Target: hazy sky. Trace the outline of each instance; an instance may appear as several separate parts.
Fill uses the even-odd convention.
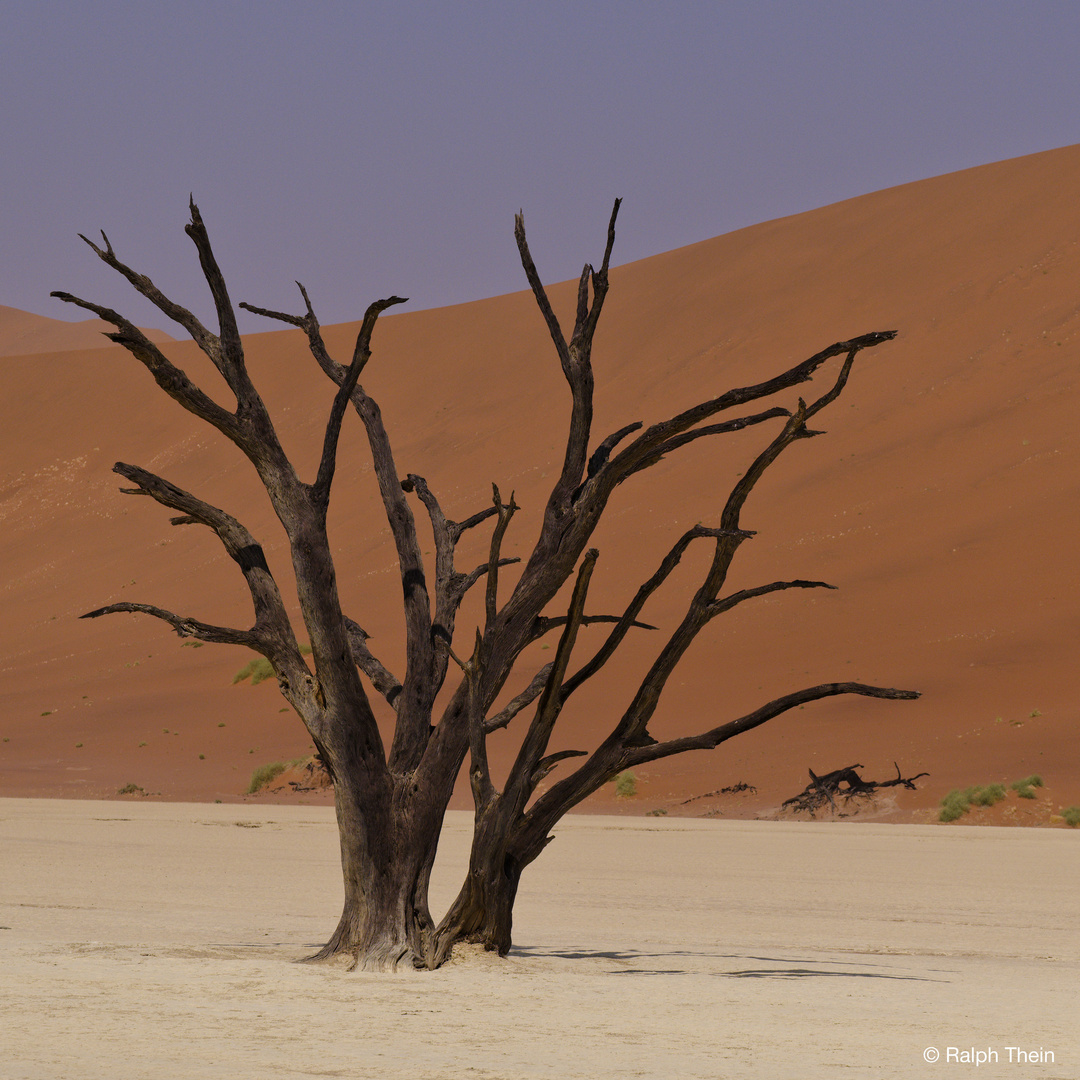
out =
[[[195,193],[236,300],[299,311],[294,279],[305,281],[323,323],[358,318],[370,300],[393,293],[411,296],[413,310],[524,288],[512,236],[513,213],[524,207],[534,254],[547,281],[576,276],[584,260],[599,260],[611,200],[624,197],[615,262],[645,257],[754,223],[912,180],[1080,141],[1080,1],[998,0],[623,2],[359,2],[255,0],[0,1],[0,251],[0,303],[64,319],[76,313],[47,294],[61,288],[119,307],[144,323],[169,325],[140,305],[75,236],[105,228],[119,254],[180,300],[207,311],[193,247],[182,231],[189,191]],[[248,316],[243,329],[274,328]]]

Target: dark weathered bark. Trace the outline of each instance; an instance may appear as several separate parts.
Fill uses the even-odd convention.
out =
[[[910,790],[915,790],[915,781],[930,774],[923,772],[907,778],[902,776],[899,766],[894,762],[897,773],[895,778],[885,781],[863,780],[856,771],[864,767],[859,763],[818,776],[812,770],[808,770],[811,781],[802,792],[781,804],[781,809],[791,808],[794,812],[807,812],[813,817],[817,811],[828,805],[833,814],[842,814],[837,805],[837,800],[842,799],[845,806],[853,799],[872,799],[879,789],[898,786],[902,786]]]
[[[477,941],[504,954],[511,946],[513,906],[522,871],[542,852],[558,819],[621,770],[692,749],[709,749],[802,703],[837,694],[912,699],[914,692],[836,682],[796,691],[708,731],[658,743],[647,730],[668,679],[692,642],[712,619],[746,601],[772,592],[833,586],[800,579],[777,581],[722,595],[729,568],[740,545],[753,535],[740,524],[742,506],[764,472],[791,444],[816,434],[806,423],[841,394],[858,354],[893,338],[891,330],[837,343],[763,383],[728,391],[647,428],[634,420],[593,444],[593,343],[606,296],[619,200],[611,211],[601,268],[585,265],[579,278],[573,330],[565,335],[532,259],[520,213],[514,230],[520,259],[570,391],[567,443],[534,546],[508,596],[500,595],[503,544],[518,505],[493,486],[492,504],[453,521],[422,475],[400,475],[379,407],[360,382],[379,315],[404,300],[394,295],[367,308],[349,364],[332,359],[305,288],[302,316],[241,304],[246,309],[302,330],[315,363],[336,386],[315,477],[302,481],[282,448],[268,411],[249,377],[231,300],[198,209],[192,202],[188,229],[214,302],[219,328],[214,332],[117,257],[107,238],[90,248],[189,334],[222,375],[237,404],[226,407],[201,390],[122,314],[65,293],[53,294],[100,316],[117,328],[109,336],[135,356],[174,400],[228,437],[252,463],[287,536],[311,661],[305,660],[261,546],[235,518],[141,468],[120,464],[115,468],[143,494],[178,512],[172,524],[201,524],[213,530],[243,574],[252,598],[254,621],[248,629],[216,626],[145,603],[112,604],[86,616],[135,611],[164,620],[182,636],[251,647],[272,661],[283,694],[303,720],[334,783],[345,894],[339,926],[315,959],[344,955],[363,968],[437,967],[460,940]],[[589,544],[615,487],[694,440],[735,434],[776,421],[780,427],[732,490],[716,527],[698,525],[684,533],[620,614],[587,611],[588,588],[600,555]],[[406,638],[404,668],[395,674],[371,652],[363,626],[342,611],[326,524],[344,418],[350,404],[362,422],[400,569]],[[712,560],[696,593],[600,746],[547,753],[552,735],[569,696],[608,662],[631,631],[656,629],[638,619],[646,602],[665,583],[689,546],[701,540],[713,544]],[[467,758],[477,817],[469,870],[460,895],[437,927],[428,909],[428,884],[442,822],[460,768]],[[501,792],[494,787],[487,762],[486,736],[515,723],[531,707],[516,759]],[[526,645],[559,630],[556,654],[508,703],[494,710]],[[801,384],[837,356],[843,359],[828,391],[808,405],[756,404]],[[455,650],[456,620],[465,595],[484,580],[483,625],[474,631],[468,657]],[[454,556],[463,533],[492,521],[488,559],[470,570],[458,570]],[[611,626],[599,649],[572,671],[579,628],[592,623]],[[396,713],[392,742],[384,747],[362,676]],[[434,565],[425,566],[409,495],[424,507],[434,536]],[[573,758],[585,759],[545,792],[537,786],[554,769]],[[462,677],[439,716],[433,708],[451,669]],[[572,577],[576,583],[566,612],[547,613],[548,606]]]

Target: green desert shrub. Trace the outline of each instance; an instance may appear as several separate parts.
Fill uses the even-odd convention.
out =
[[[1033,775],[1026,778],[1014,781],[1009,787],[1016,792],[1019,797],[1027,799],[1035,799],[1037,796],[1034,788],[1043,786],[1043,781],[1040,775]]]
[[[631,797],[636,795],[636,777],[633,772],[627,771],[617,775],[615,782],[615,792],[618,797]]]
[[[1066,825],[1070,827],[1075,827],[1080,826],[1080,806],[1073,806],[1064,809],[1061,815]]]
[[[252,660],[235,674],[232,681],[234,685],[250,678],[250,685],[255,686],[264,681],[276,678],[277,674],[269,660],[261,655]],[[310,645],[302,644],[299,648],[302,655],[310,655],[312,651]]]
[[[254,770],[246,794],[254,794],[270,783],[288,768],[287,763],[279,761],[262,765]]]
[[[1006,790],[1003,784],[992,784],[983,786],[973,786],[963,789],[954,789],[943,798],[940,805],[939,820],[943,822],[955,821],[966,813],[972,805],[981,806],[992,806],[1006,797]]]
[[[246,794],[254,794],[269,784],[289,768],[302,764],[307,759],[300,758],[285,762],[276,762],[265,764],[254,770]]]
[[[989,807],[1004,799],[1007,793],[1003,784],[992,784],[974,788],[970,801],[973,805]]]
[[[950,822],[956,820],[968,812],[970,800],[969,795],[969,789],[954,789],[943,798],[940,805],[939,820],[943,822]]]
[[[118,789],[118,794],[123,795],[136,794],[140,794],[144,793],[144,789],[133,783],[129,783]]]
[[[250,685],[255,686],[262,682],[276,677],[276,673],[270,661],[261,656],[252,660],[235,674],[232,681],[234,685],[246,680],[250,679]]]

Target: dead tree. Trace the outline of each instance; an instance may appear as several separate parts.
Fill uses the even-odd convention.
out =
[[[237,401],[234,409],[213,400],[122,314],[63,292],[53,295],[94,313],[117,328],[108,335],[144,365],[168,396],[228,437],[253,464],[287,536],[312,663],[306,663],[261,545],[236,518],[145,469],[119,462],[113,469],[135,486],[121,490],[152,498],[176,513],[171,523],[212,528],[245,577],[255,611],[249,629],[216,626],[145,603],[113,603],[83,617],[138,611],[165,621],[182,637],[245,646],[265,656],[275,668],[281,693],[301,717],[333,780],[345,890],[344,910],[333,936],[313,960],[347,952],[365,969],[441,965],[457,940],[477,941],[504,954],[511,945],[511,914],[521,871],[539,855],[558,819],[621,770],[691,750],[708,749],[806,702],[841,694],[910,700],[917,693],[839,681],[795,691],[705,732],[659,742],[647,730],[668,678],[694,638],[712,619],[746,601],[782,590],[832,587],[818,581],[786,580],[721,595],[729,566],[748,533],[739,522],[744,502],[764,472],[790,445],[817,434],[808,423],[840,395],[859,353],[895,337],[891,330],[838,342],[765,382],[731,390],[647,428],[635,421],[592,444],[594,337],[606,296],[619,200],[615,201],[600,269],[585,265],[578,283],[576,317],[568,339],[559,323],[530,255],[521,214],[514,229],[521,261],[570,388],[571,407],[565,456],[544,510],[540,536],[513,588],[500,590],[501,544],[518,506],[494,487],[492,506],[452,520],[422,476],[399,472],[379,408],[360,382],[379,314],[403,299],[393,295],[367,308],[350,362],[342,365],[330,356],[307,292],[300,286],[305,313],[296,315],[240,304],[248,310],[304,331],[313,360],[337,387],[315,477],[300,478],[282,448],[267,408],[248,375],[232,302],[195,202],[188,226],[217,312],[216,333],[118,258],[104,233],[101,246],[83,238],[100,258],[188,333],[221,373]],[[780,427],[731,491],[717,526],[686,530],[620,615],[589,615],[586,596],[599,554],[588,545],[615,487],[696,439],[717,437],[768,424]],[[343,419],[350,404],[363,423],[401,574],[406,636],[405,670],[394,674],[372,653],[362,626],[342,610],[326,523]],[[591,749],[548,753],[549,737],[568,698],[609,660],[691,544],[711,544],[713,554],[706,576],[605,740]],[[437,926],[428,909],[428,884],[443,818],[459,769],[468,756],[476,812],[471,862],[461,893]],[[553,659],[504,707],[494,707],[525,647],[555,629],[561,634]],[[485,740],[531,708],[516,760],[501,792],[491,783]],[[765,399],[803,383],[835,357],[840,362],[825,393],[808,404],[761,406]],[[482,580],[485,589],[483,623],[470,637],[471,651],[455,646],[455,620],[466,592]],[[490,551],[485,563],[463,572],[455,563],[455,549],[463,533],[491,521]],[[611,626],[599,648],[572,671],[578,630],[592,621]],[[410,494],[424,507],[434,536],[434,570],[424,565]],[[380,736],[364,680],[397,714],[389,747]],[[540,781],[565,759],[586,759],[530,805]],[[439,717],[432,710],[449,671],[460,669],[461,678]],[[549,604],[577,571],[567,613],[546,614]]]
[[[843,799],[845,807],[853,799],[871,799],[879,789],[897,786],[902,786],[910,790],[915,790],[915,780],[929,775],[926,771],[907,778],[902,777],[898,764],[894,763],[897,773],[896,778],[881,782],[865,780],[855,771],[864,767],[859,763],[819,776],[808,769],[811,781],[801,793],[787,800],[781,805],[781,809],[789,808],[796,812],[807,812],[812,816],[828,804],[833,814],[838,814],[837,799]]]

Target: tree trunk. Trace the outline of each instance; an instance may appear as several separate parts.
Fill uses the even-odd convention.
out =
[[[528,828],[518,810],[497,795],[477,814],[470,856],[469,872],[457,897],[436,930],[434,954],[436,966],[448,958],[455,942],[480,943],[488,950],[505,957],[512,945],[512,913],[522,873],[539,855],[550,840],[546,832]]]
[[[458,942],[478,943],[504,957],[512,946],[512,913],[521,874],[524,866],[512,852],[506,850],[504,843],[496,843],[485,849],[479,849],[474,845],[469,872],[457,897],[441,923],[435,935],[434,967],[449,959],[453,946]]]
[[[375,971],[393,970],[400,966],[431,967],[434,925],[428,907],[428,887],[442,824],[444,806],[436,800],[405,790],[405,785],[395,783],[382,799],[374,800],[369,786],[356,782],[354,774],[346,772],[334,784],[344,886],[344,904],[339,923],[327,944],[309,960],[324,960],[343,955],[352,956],[352,968]]]

